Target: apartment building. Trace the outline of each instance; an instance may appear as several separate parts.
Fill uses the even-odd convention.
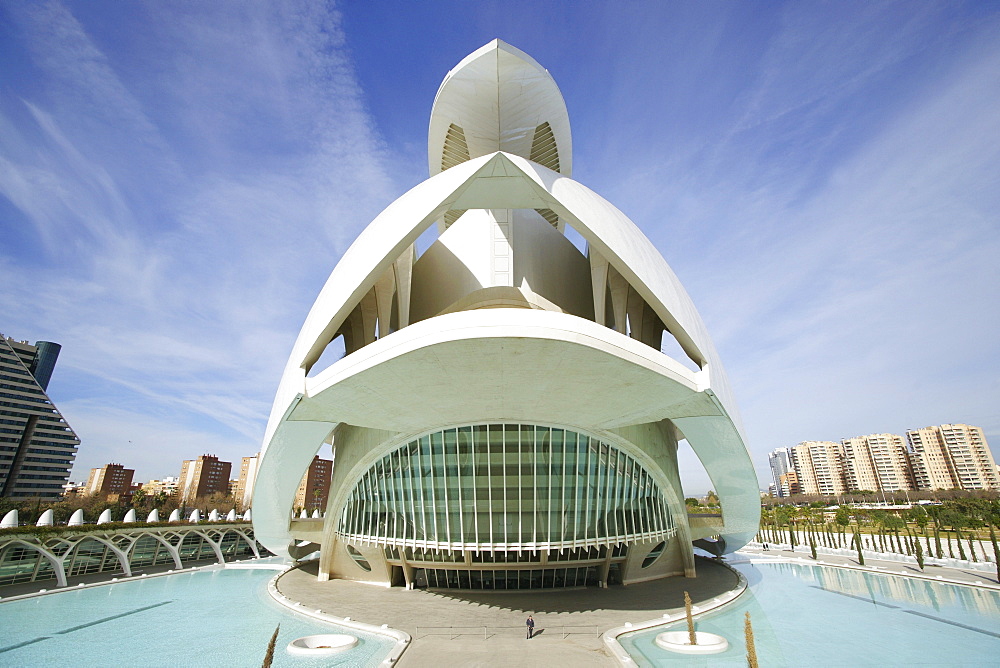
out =
[[[59,344],[43,341],[32,344],[0,335],[0,497],[26,497],[59,498],[63,493],[80,441],[47,394],[48,385],[61,348]]]
[[[259,453],[249,457],[243,457],[241,461],[240,473],[237,481],[234,498],[241,509],[245,510],[251,507],[252,496],[259,458]]]
[[[790,448],[792,462],[802,493],[832,496],[842,494],[847,491],[844,478],[842,456],[842,444],[826,441],[807,441]]]
[[[332,477],[333,465],[332,460],[325,460],[315,456],[313,460],[301,481],[295,498],[294,507],[304,509],[310,513],[316,510],[325,511]]]
[[[229,494],[229,479],[232,466],[231,462],[219,461],[217,457],[212,455],[203,455],[194,460],[187,460],[183,462],[180,476],[179,487],[182,503],[191,503],[197,498],[216,493]]]
[[[915,489],[906,446],[902,437],[896,434],[882,433],[843,439],[842,443],[844,460],[843,465],[845,483],[849,490],[867,490],[879,492],[891,492]]]
[[[910,460],[916,487],[923,490],[946,489],[987,490],[1000,490],[1000,479],[997,474],[997,467],[982,429],[965,424],[944,424],[905,432],[910,449]]]
[[[117,494],[121,495],[130,493],[135,470],[131,469],[126,469],[122,464],[110,463],[102,467],[91,469],[85,489],[87,496]]]

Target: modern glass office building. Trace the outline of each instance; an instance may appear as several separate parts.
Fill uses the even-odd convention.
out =
[[[57,498],[61,496],[80,441],[46,393],[61,346],[51,342],[41,341],[31,344],[0,335],[0,497],[30,497]]]
[[[567,107],[551,75],[530,56],[498,40],[469,55],[445,77],[432,108],[428,142],[430,177],[392,203],[363,232],[334,269],[305,321],[280,383],[262,448],[252,504],[258,539],[276,553],[300,556],[319,550],[319,579],[343,578],[410,587],[514,589],[620,584],[676,575],[694,576],[693,541],[720,553],[739,548],[755,534],[759,517],[759,491],[725,373],[695,307],[665,261],[632,221],[601,197],[571,178],[572,145]],[[723,506],[718,517],[687,517],[676,461],[679,441],[686,439],[705,466]],[[299,479],[318,451],[328,446],[334,453],[333,479],[325,519],[293,518],[291,510]],[[422,254],[414,242],[431,227],[439,236]],[[565,234],[571,228],[584,240],[576,245]]]

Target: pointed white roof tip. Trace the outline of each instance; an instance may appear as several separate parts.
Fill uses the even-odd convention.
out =
[[[437,93],[432,110],[428,136],[428,157],[430,174],[434,175],[463,161],[500,151],[511,153],[529,159],[533,156],[544,166],[569,177],[572,170],[572,144],[568,112],[560,90],[549,72],[527,53],[499,39],[494,39],[462,59],[445,77]]]
[[[148,523],[159,522],[159,516],[158,509],[154,508],[148,515],[146,521]]]
[[[18,512],[15,508],[6,513],[0,523],[0,528],[17,528],[19,521],[18,516]]]
[[[99,516],[97,524],[103,524],[112,522],[112,515],[110,509],[105,509]]]
[[[472,52],[460,61],[448,74],[450,75],[460,70],[469,63],[495,51],[503,51],[519,59],[532,66],[539,71],[547,72],[547,70],[531,56],[525,52],[499,38],[495,38],[481,47]]]
[[[77,509],[71,516],[68,522],[68,526],[80,526],[84,524],[84,514],[82,509]]]
[[[124,517],[123,522],[126,523],[133,523],[137,522],[137,518],[135,509],[129,509],[129,510]]]
[[[168,521],[172,522],[181,521],[181,516],[180,509],[174,509],[169,516]]]
[[[54,526],[54,512],[52,509],[48,509],[42,513],[36,523],[36,526]]]

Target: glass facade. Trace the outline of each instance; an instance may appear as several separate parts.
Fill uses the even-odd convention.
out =
[[[450,428],[414,439],[376,461],[359,479],[338,517],[337,533],[345,542],[462,551],[561,549],[619,545],[639,541],[666,540],[676,533],[666,499],[650,474],[631,455],[592,436],[565,429],[524,424],[485,424]]]

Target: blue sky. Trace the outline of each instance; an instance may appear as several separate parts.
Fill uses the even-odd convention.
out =
[[[305,314],[333,266],[357,234],[385,205],[426,177],[426,131],[431,103],[441,79],[463,56],[497,36],[525,50],[551,71],[566,98],[574,134],[574,176],[617,205],[654,241],[690,292],[717,344],[736,391],[762,484],[767,485],[766,451],[806,440],[826,440],[956,421],[983,426],[995,449],[1000,442],[1000,269],[1000,6],[995,3],[348,2],[339,4],[211,2],[4,2],[0,11],[0,332],[18,339],[55,340],[64,346],[49,392],[83,440],[72,478],[111,460],[135,467],[138,480],[178,474],[181,460],[209,452],[234,461],[257,451],[280,372]],[[687,456],[682,473],[688,493],[703,493],[710,483]]]

